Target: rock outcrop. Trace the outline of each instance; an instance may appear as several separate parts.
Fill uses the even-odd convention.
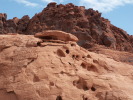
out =
[[[44,39],[50,39],[57,40],[66,41],[64,42],[72,41],[77,42],[78,40],[79,39],[75,36],[69,33],[63,32],[64,31],[52,30],[48,30],[46,31],[40,32],[35,34],[35,38],[36,37]]]
[[[87,50],[79,46],[75,42],[71,41],[66,43],[60,43],[49,41],[43,41],[43,39],[37,38],[32,35],[21,35],[18,34],[14,35],[0,35],[0,100],[133,100],[133,65],[129,64],[119,61],[119,62],[105,55],[87,51]]]
[[[121,29],[116,27],[110,23],[110,21],[102,17],[101,18],[101,13],[92,9],[85,9],[85,7],[81,6],[76,6],[70,3],[65,5],[61,4],[57,5],[55,2],[48,4],[46,8],[43,9],[43,11],[37,14],[31,18],[31,19],[27,16],[22,17],[22,19],[14,18],[11,20],[6,20],[6,14],[0,14],[0,32],[1,34],[12,33],[29,34],[34,34],[38,32],[41,32],[45,30],[61,30],[72,34],[78,37],[79,41],[78,42],[79,45],[87,49],[92,47],[95,44],[103,45],[107,47],[112,48],[117,50],[133,52],[133,37],[128,35],[125,31]]]
[[[8,16],[4,13],[0,13],[0,34],[4,33],[5,29],[4,31],[4,25],[6,21],[7,17]]]

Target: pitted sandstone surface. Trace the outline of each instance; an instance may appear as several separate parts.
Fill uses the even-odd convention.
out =
[[[32,35],[1,35],[0,38],[0,100],[133,100],[133,66],[120,61],[117,61],[105,55],[92,52],[90,52],[79,46],[74,42],[65,43],[60,43],[45,41],[45,42],[41,39],[37,38]]]

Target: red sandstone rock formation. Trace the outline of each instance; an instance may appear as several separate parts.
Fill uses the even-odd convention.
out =
[[[65,44],[63,43],[58,43],[49,41],[47,42],[43,42],[42,39],[36,38],[32,35],[22,35],[16,34],[18,35],[0,35],[0,100],[133,100],[133,66],[120,61],[116,61],[108,56],[101,54],[97,54],[93,52],[90,52],[77,45],[75,42],[70,42]],[[110,55],[112,55],[113,49]]]
[[[63,32],[64,31],[52,30],[49,30],[41,32],[35,34],[35,38],[36,37],[44,39],[48,39],[59,40],[67,42],[72,41],[77,42],[78,40],[79,39],[75,36],[69,33]]]
[[[44,8],[42,12],[37,14],[30,19],[29,18],[28,16],[24,16],[22,19],[18,19],[16,18],[12,20],[6,20],[6,16],[5,14],[1,14],[0,17],[0,33],[4,34],[5,33],[13,33],[17,32],[21,34],[33,34],[46,30],[61,30],[73,34],[79,38],[79,40],[78,44],[83,47],[88,48],[92,47],[95,44],[103,45],[107,47],[112,48],[117,50],[128,51],[132,52],[133,50],[133,38],[127,34],[124,30],[121,29],[116,27],[110,23],[111,22],[106,19],[104,19],[98,11],[94,11],[93,9],[85,9],[85,7],[81,6],[76,6],[70,3],[70,4],[63,5],[61,4],[57,5],[56,3],[51,3],[45,8]]]

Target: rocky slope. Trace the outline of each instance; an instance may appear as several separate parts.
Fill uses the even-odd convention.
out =
[[[88,51],[85,49],[77,45],[77,43],[70,41],[64,42],[66,41],[53,40],[55,41],[49,39],[45,40],[44,37],[40,39],[35,37],[32,35],[1,35],[0,38],[0,100],[133,100],[133,67],[131,64],[127,64],[123,62],[114,60],[114,59],[102,54],[98,54],[93,52]],[[114,50],[109,50],[112,51]]]
[[[125,31],[112,25],[109,20],[103,18],[99,12],[92,9],[86,9],[82,6],[76,6],[72,4],[61,5],[63,4],[58,5],[55,3],[49,3],[46,8],[43,9],[43,11],[37,14],[30,19],[28,16],[25,16],[20,19],[16,18],[16,17],[12,19],[8,20],[6,20],[7,15],[5,14],[0,14],[0,34],[14,33],[27,34],[35,34],[36,32],[40,32],[44,30],[50,30],[48,29],[57,30],[61,30],[73,34],[79,38],[79,40],[78,44],[83,47],[87,48],[91,48],[94,44],[104,45],[104,46],[118,50],[133,52],[133,37],[128,35]]]

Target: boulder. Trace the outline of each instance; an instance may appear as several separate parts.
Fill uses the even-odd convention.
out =
[[[57,2],[56,4],[56,2],[52,2],[48,4],[47,7],[56,7]]]
[[[35,34],[35,37],[46,39],[52,39],[66,41],[72,41],[77,42],[78,40],[79,39],[75,36],[69,33],[63,32],[64,31],[52,30],[49,30],[41,32]]]

